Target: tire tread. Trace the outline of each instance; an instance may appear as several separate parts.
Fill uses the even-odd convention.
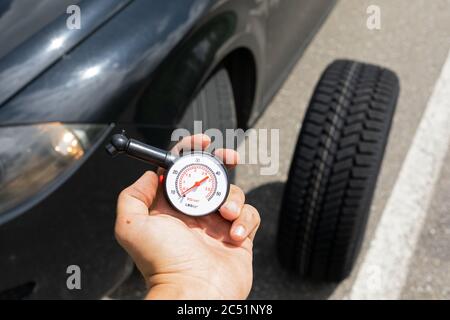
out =
[[[339,281],[345,278],[350,272],[361,243],[373,193],[384,152],[399,91],[399,83],[395,73],[376,66],[345,60],[340,60],[331,64],[323,74],[315,90],[304,120],[301,133],[298,141],[285,190],[279,224],[278,241],[278,255],[283,266],[290,270],[305,276],[320,280]]]

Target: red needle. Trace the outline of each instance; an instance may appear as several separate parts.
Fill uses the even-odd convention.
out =
[[[186,190],[181,194],[181,196],[185,196],[188,192],[195,188],[196,188],[206,181],[209,177],[207,175],[206,177],[199,181],[195,182],[195,184]]]

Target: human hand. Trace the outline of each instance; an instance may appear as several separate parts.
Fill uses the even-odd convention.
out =
[[[154,299],[245,299],[250,292],[253,277],[252,264],[252,252],[253,240],[260,223],[258,211],[250,205],[245,204],[245,196],[241,189],[234,185],[230,185],[230,192],[226,201],[217,213],[199,217],[191,217],[178,212],[169,205],[165,198],[156,173],[148,171],[132,185],[121,192],[118,201],[115,231],[117,240],[132,257],[143,276],[149,289],[147,298]],[[197,135],[184,138],[171,151],[177,153],[181,150],[204,150],[212,143],[207,135]],[[214,154],[225,162],[230,169],[238,163],[238,154],[234,150],[219,149]]]

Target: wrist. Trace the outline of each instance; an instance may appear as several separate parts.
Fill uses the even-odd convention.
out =
[[[227,299],[219,290],[205,280],[201,279],[178,275],[165,276],[158,275],[152,276],[148,283],[149,291],[145,299],[154,300],[220,300]]]

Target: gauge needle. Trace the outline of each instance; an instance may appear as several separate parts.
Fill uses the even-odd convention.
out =
[[[181,196],[183,197],[189,192],[195,188],[196,188],[206,181],[209,177],[207,176],[201,180],[194,183],[194,185],[189,188],[182,193]]]

